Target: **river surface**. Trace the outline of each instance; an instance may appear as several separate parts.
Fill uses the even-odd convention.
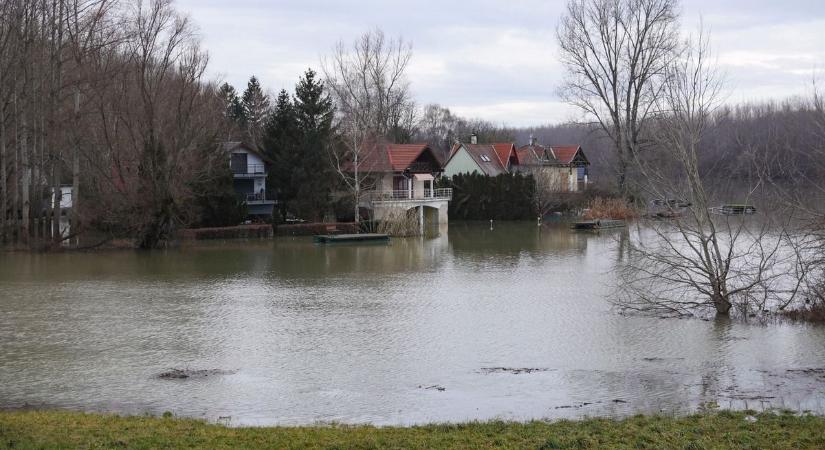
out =
[[[613,312],[608,301],[621,231],[598,234],[572,232],[562,227],[499,223],[495,225],[454,223],[435,239],[394,239],[390,245],[314,245],[310,238],[281,238],[270,241],[218,242],[166,251],[59,254],[0,253],[0,408],[41,407],[138,414],[172,414],[219,421],[233,425],[306,424],[326,422],[401,424],[499,418],[517,420],[650,413],[689,413],[706,403],[741,409],[785,408],[825,413],[825,328],[805,325],[624,317]],[[184,379],[168,379],[157,376],[173,368],[217,371]]]

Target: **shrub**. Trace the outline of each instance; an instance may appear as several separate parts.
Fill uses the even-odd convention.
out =
[[[256,225],[244,225],[229,227],[219,227],[191,229],[183,230],[180,236],[186,240],[201,240],[224,239],[240,239],[263,238],[271,238],[273,234],[271,225],[265,224],[260,224]]]
[[[438,182],[437,188],[453,188],[453,197],[449,207],[449,218],[463,220],[534,220],[536,215],[534,202],[535,186],[532,176],[519,174],[504,174],[492,177],[475,173],[470,174],[459,174],[449,178],[441,178]]]
[[[622,199],[618,198],[609,198],[597,197],[592,200],[588,206],[589,209],[584,213],[583,217],[588,220],[603,219],[616,219],[625,220],[634,218],[639,216],[637,210]]]

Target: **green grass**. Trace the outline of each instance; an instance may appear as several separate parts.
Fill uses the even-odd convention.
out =
[[[195,420],[164,417],[129,417],[56,411],[0,412],[0,448],[207,448],[211,449],[304,448],[350,449],[391,448],[509,448],[570,449],[586,448],[605,449],[825,449],[825,418],[787,414],[758,414],[756,422],[747,422],[745,413],[720,412],[682,417],[637,416],[623,420],[595,419],[549,422],[537,421],[526,423],[494,422],[406,427],[336,426],[246,428],[230,428]]]

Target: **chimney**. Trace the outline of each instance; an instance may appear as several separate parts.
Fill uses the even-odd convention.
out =
[[[470,143],[474,145],[477,144],[478,144],[478,138],[476,133],[473,133],[470,138]]]
[[[536,143],[536,139],[532,133],[529,138],[529,144],[530,146],[534,146]]]

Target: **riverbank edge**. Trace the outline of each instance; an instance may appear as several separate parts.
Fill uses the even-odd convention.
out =
[[[405,427],[376,427],[369,425],[323,425],[292,427],[228,427],[195,419],[143,416],[123,416],[63,411],[0,411],[0,448],[246,448],[595,448],[771,448],[776,449],[825,448],[825,417],[785,412],[711,412],[679,417],[663,416],[636,416],[623,419],[592,418],[577,420],[516,422],[499,421],[425,425]]]

